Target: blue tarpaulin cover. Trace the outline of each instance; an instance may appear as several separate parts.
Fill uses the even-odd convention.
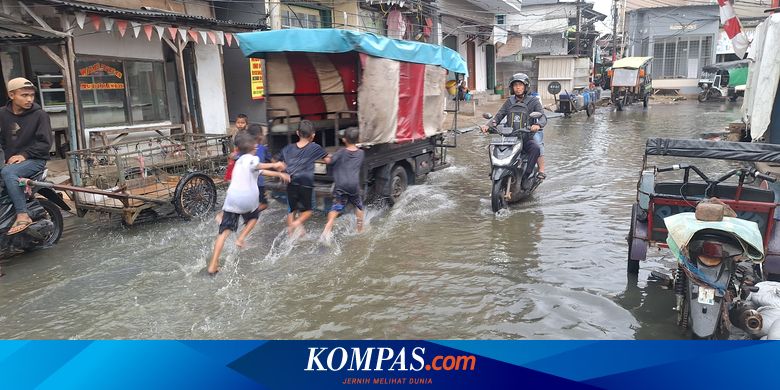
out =
[[[240,48],[246,57],[261,57],[264,53],[291,52],[340,53],[354,51],[364,53],[375,57],[386,58],[398,61],[433,65],[437,65],[454,72],[467,75],[468,71],[465,61],[458,53],[446,47],[419,42],[391,39],[373,34],[337,29],[287,29],[282,30],[250,32],[236,34],[240,44]]]

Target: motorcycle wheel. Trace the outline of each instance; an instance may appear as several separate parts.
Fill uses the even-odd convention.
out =
[[[491,193],[491,203],[493,213],[498,212],[498,211],[507,207],[507,203],[504,196],[506,192],[507,181],[508,177],[503,178],[498,180],[493,181]]]
[[[47,219],[51,221],[53,225],[53,229],[51,233],[47,235],[41,245],[26,250],[29,251],[42,248],[50,247],[56,244],[60,239],[64,229],[64,224],[62,214],[60,208],[55,204],[45,199],[36,199],[44,210],[46,215],[45,215],[40,219]]]

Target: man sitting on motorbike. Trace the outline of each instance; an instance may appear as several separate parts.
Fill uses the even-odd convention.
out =
[[[537,123],[532,125],[529,130],[535,133],[539,131],[546,125],[547,121],[542,105],[539,99],[528,94],[530,81],[527,75],[523,73],[514,74],[509,84],[510,89],[513,93],[498,111],[491,121],[486,125],[481,126],[482,132],[487,132],[489,128],[501,122],[506,116],[507,120],[507,126],[516,130],[525,128],[529,117],[531,113],[536,112],[542,113],[542,117],[538,118]],[[534,139],[526,139],[523,145],[523,148],[528,157],[528,162],[524,176],[527,177],[533,173],[534,166],[538,164],[538,173],[537,177],[542,180],[546,178],[544,160],[541,156],[541,148],[535,136]]]
[[[2,169],[0,173],[6,187],[6,191],[14,206],[17,215],[16,220],[9,230],[8,235],[16,234],[24,230],[33,223],[28,213],[27,202],[23,189],[19,185],[19,177],[30,177],[44,170],[47,162],[51,145],[51,127],[49,115],[42,110],[40,105],[34,103],[36,89],[33,83],[23,78],[16,78],[8,82],[7,89],[9,96],[9,101],[6,107],[0,108],[0,152]]]

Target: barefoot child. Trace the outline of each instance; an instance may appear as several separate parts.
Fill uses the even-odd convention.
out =
[[[218,272],[219,258],[225,242],[230,233],[238,230],[238,219],[240,214],[245,225],[236,242],[237,247],[243,247],[245,239],[256,224],[259,213],[259,193],[257,185],[257,179],[259,175],[280,177],[285,182],[289,182],[289,176],[284,173],[265,170],[269,169],[280,168],[282,164],[261,164],[258,158],[254,155],[256,146],[254,137],[245,132],[236,135],[236,141],[241,157],[236,161],[233,179],[228,188],[223,208],[223,214],[220,221],[219,234],[215,243],[213,255],[208,265],[208,272],[213,275]]]
[[[234,145],[237,145],[235,141],[235,136],[240,133],[247,131],[248,123],[248,119],[247,115],[243,114],[239,114],[235,120],[236,132],[234,135]],[[232,153],[228,157],[228,164],[226,169],[226,173],[224,179],[226,182],[230,182],[232,177],[232,173],[234,166],[235,162],[238,158],[238,148],[236,147]]]
[[[247,128],[247,133],[255,137],[256,146],[256,150],[255,154],[261,163],[269,163],[271,160],[268,150],[265,144],[265,137],[263,133],[262,128],[259,124],[252,124]],[[261,211],[267,209],[268,205],[267,199],[265,195],[265,180],[263,175],[259,175],[257,183],[259,194],[259,200],[260,204],[259,209]]]
[[[364,151],[355,146],[359,139],[359,130],[355,126],[345,129],[342,139],[346,147],[337,151],[331,158],[334,180],[333,203],[328,216],[328,220],[321,237],[325,242],[330,240],[332,228],[336,219],[343,211],[345,207],[351,204],[355,207],[358,233],[362,232],[364,215],[363,206],[360,196],[360,174],[364,158]]]
[[[289,236],[302,227],[304,223],[312,215],[312,200],[314,181],[315,160],[324,159],[326,163],[331,162],[325,150],[319,145],[313,142],[315,135],[315,130],[312,123],[307,120],[302,120],[299,125],[297,133],[299,139],[297,143],[288,145],[282,150],[279,160],[286,165],[286,171],[290,176],[291,180],[287,188],[288,208],[289,206],[287,221]],[[302,229],[299,233],[304,233]]]

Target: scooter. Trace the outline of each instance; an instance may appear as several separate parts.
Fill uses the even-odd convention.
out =
[[[26,186],[25,190],[27,197],[27,207],[33,223],[21,232],[13,235],[7,235],[16,218],[16,213],[13,205],[4,187],[0,190],[0,258],[5,258],[18,254],[52,246],[58,242],[63,232],[64,225],[61,210],[69,211],[71,209],[54,190],[50,188],[35,186],[31,187],[26,185],[24,180],[20,186]],[[28,179],[43,183],[46,179],[47,169]]]
[[[754,222],[738,218],[732,209],[720,201],[705,201],[698,204],[695,212],[682,212],[663,219],[668,231],[667,243],[678,263],[673,282],[675,294],[678,325],[685,330],[690,329],[692,337],[698,339],[716,339],[728,335],[728,322],[754,336],[761,332],[761,316],[754,308],[746,305],[746,298],[753,292],[757,292],[756,282],[760,282],[762,277],[761,265],[764,259],[764,244],[758,225]],[[740,175],[740,183],[748,175],[769,181],[776,179],[747,169],[739,169],[731,172]]]
[[[489,132],[499,135],[492,138],[489,147],[492,186],[491,193],[491,201],[492,211],[495,212],[508,207],[508,204],[518,202],[530,196],[539,185],[542,180],[537,177],[538,167],[535,166],[530,177],[523,177],[528,161],[523,149],[523,142],[532,142],[533,132],[527,129],[521,129],[515,130],[510,127],[498,125],[489,128]],[[529,115],[529,127],[543,115],[537,111]],[[491,119],[493,115],[483,114],[484,119]]]

